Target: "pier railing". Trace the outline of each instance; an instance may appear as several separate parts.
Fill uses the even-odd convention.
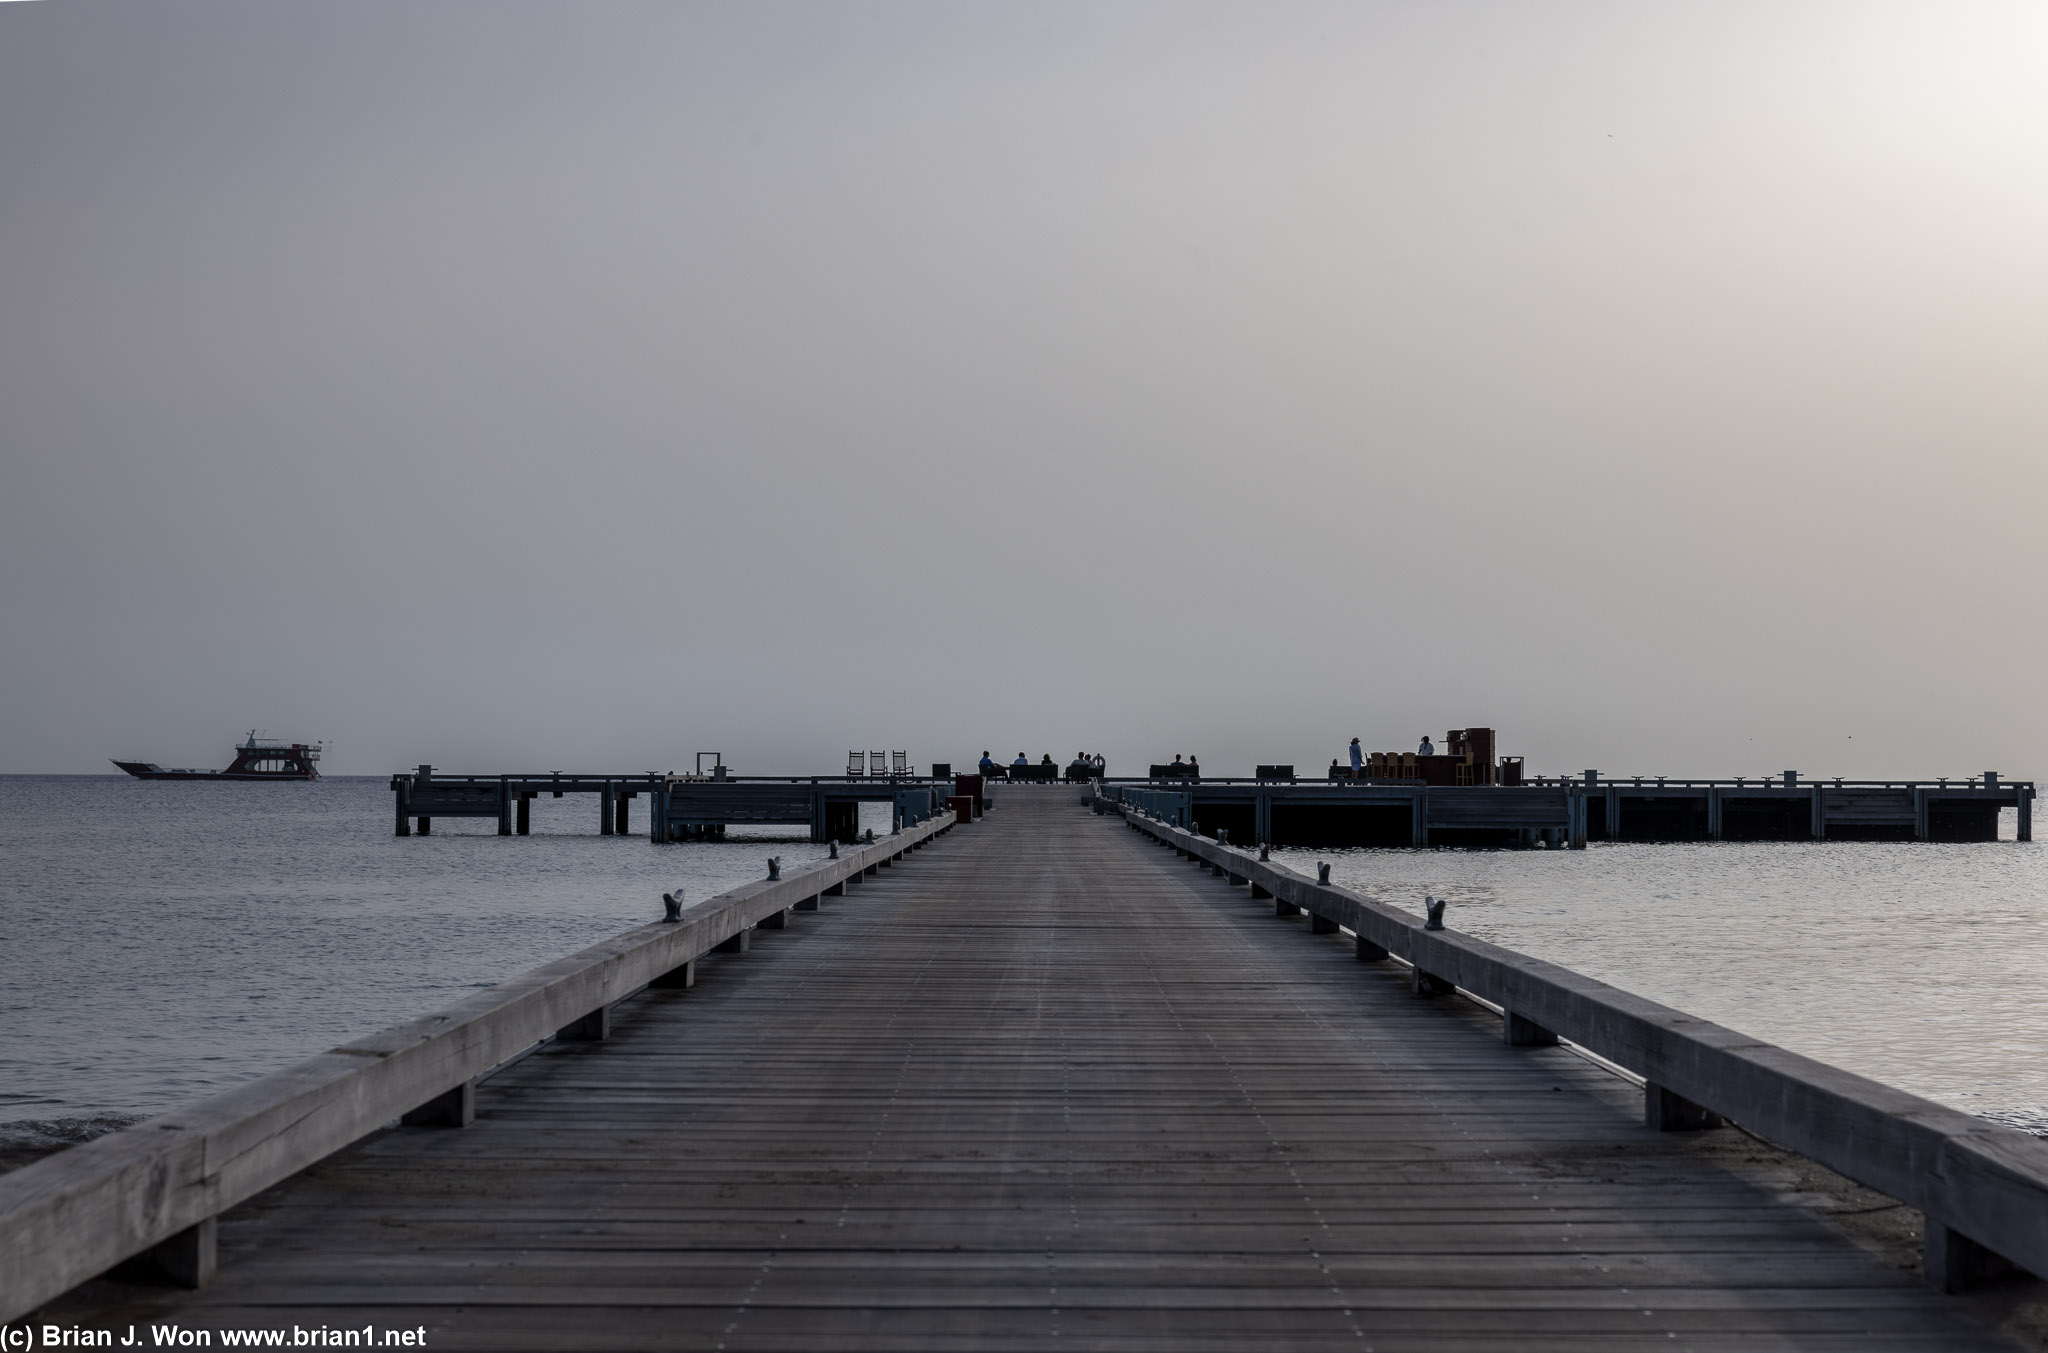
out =
[[[1645,1121],[1661,1129],[1714,1126],[1722,1118],[1921,1211],[1926,1218],[1924,1263],[1929,1279],[1952,1292],[2011,1263],[2048,1278],[2048,1142],[1746,1036],[1544,961],[1445,929],[1431,929],[1428,918],[1315,879],[1125,807],[1120,812],[1130,826],[1273,903],[1282,914],[1307,913],[1312,932],[1352,931],[1360,959],[1397,958],[1410,966],[1418,993],[1466,992],[1502,1010],[1504,1039],[1514,1046],[1570,1042],[1645,1079]]]
[[[399,1122],[460,1127],[473,1118],[476,1081],[552,1036],[573,1040],[605,1037],[612,1005],[650,986],[689,986],[696,961],[717,949],[743,949],[756,925],[786,926],[790,911],[808,910],[949,829],[954,819],[940,816],[801,871],[752,883],[683,909],[673,921],[651,923],[499,984],[438,1012],[384,1030],[166,1115],[82,1145],[0,1177],[0,1322],[11,1321],[127,1259],[149,1254],[175,1281],[203,1285],[213,1268],[217,1215],[383,1127]]]

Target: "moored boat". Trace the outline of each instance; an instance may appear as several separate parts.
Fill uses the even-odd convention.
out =
[[[324,744],[290,743],[258,736],[252,729],[248,739],[237,748],[234,763],[222,770],[162,767],[154,763],[113,760],[113,764],[133,776],[144,779],[266,781],[305,781],[319,778],[317,764]]]

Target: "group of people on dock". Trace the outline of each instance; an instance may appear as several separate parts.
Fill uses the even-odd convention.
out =
[[[1350,778],[1354,779],[1365,778],[1366,756],[1359,737],[1353,736],[1348,747]],[[1420,739],[1417,756],[1432,756],[1436,754],[1433,742],[1429,734],[1425,732]],[[1340,762],[1333,758],[1331,765],[1333,778],[1340,769]]]
[[[999,766],[984,748],[978,770],[985,776],[1015,780],[1059,780],[1059,765],[1049,750],[1034,763],[1021,750],[1016,761],[1010,761],[1010,766]],[[1080,752],[1067,765],[1067,779],[1072,780],[1094,780],[1101,777],[1105,762],[1100,753]]]
[[[989,751],[985,749],[978,764],[979,773],[990,778],[1007,778],[1011,780],[1054,781],[1060,778],[1060,769],[1048,751],[1035,765],[1021,750],[1007,768],[994,761]],[[1066,778],[1071,781],[1100,778],[1107,763],[1101,755],[1083,752],[1077,754],[1065,769]]]

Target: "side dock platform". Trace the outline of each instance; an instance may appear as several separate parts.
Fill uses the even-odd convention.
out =
[[[1113,800],[1212,837],[1221,829],[1235,843],[1321,846],[1540,845],[1584,846],[1588,841],[1823,840],[1997,841],[2002,810],[2017,810],[2017,840],[2030,841],[2034,783],[2006,780],[1991,772],[1967,779],[1874,781],[1802,779],[1790,771],[1776,778],[1711,780],[1640,777],[1610,780],[1590,771],[1579,779],[1546,779],[1515,786],[1448,786],[1386,781],[1108,780],[1102,791]]]

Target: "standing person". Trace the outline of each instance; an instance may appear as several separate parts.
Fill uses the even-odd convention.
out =
[[[1351,778],[1356,779],[1360,778],[1363,762],[1363,756],[1360,739],[1354,735],[1349,744],[1349,755],[1351,774]]]
[[[1426,733],[1422,736],[1417,755],[1424,756],[1432,756],[1436,754],[1429,735]]]

